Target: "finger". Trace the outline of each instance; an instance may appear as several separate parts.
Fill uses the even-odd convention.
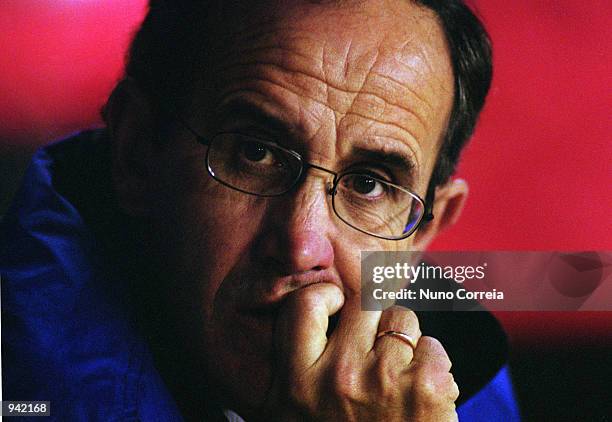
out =
[[[417,365],[424,366],[433,370],[441,372],[446,372],[450,371],[452,364],[442,344],[435,338],[427,336],[422,336],[419,341],[415,350],[412,364]]]
[[[460,392],[458,385],[454,379],[454,377],[453,377],[451,386],[449,389],[449,398],[454,402],[459,398]]]
[[[378,327],[378,333],[392,332],[396,332],[404,334],[410,337],[412,345],[407,341],[399,336],[387,335],[377,336],[373,351],[376,355],[380,359],[404,370],[412,360],[414,352],[413,347],[416,347],[421,336],[418,319],[414,312],[404,307],[397,306],[393,306],[383,312]]]
[[[381,311],[363,311],[361,305],[361,297],[358,293],[346,298],[339,317],[338,325],[329,340],[334,353],[339,353],[345,356],[352,356],[356,359],[366,357],[373,347],[381,314]]]
[[[423,403],[435,403],[442,404],[445,402],[449,404],[457,399],[459,394],[459,390],[450,371],[452,364],[444,348],[440,342],[433,337],[423,336],[419,341],[409,370],[412,374],[411,380],[416,397]]]
[[[278,357],[285,368],[289,371],[286,375],[301,374],[315,364],[324,351],[327,343],[326,332],[330,316],[338,311],[343,305],[344,297],[340,289],[331,283],[317,283],[297,290],[288,296],[279,314],[275,332],[275,342],[278,353]]]

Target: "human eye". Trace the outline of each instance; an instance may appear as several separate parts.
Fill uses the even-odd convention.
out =
[[[219,147],[224,149],[228,152],[219,155],[225,156],[225,162],[231,166],[233,172],[242,174],[243,177],[249,177],[253,176],[262,177],[282,177],[288,173],[295,171],[289,158],[286,153],[273,143],[255,138],[251,136],[239,134],[231,134],[223,139],[228,142],[223,147],[220,143]]]
[[[238,155],[240,159],[253,164],[272,166],[279,163],[278,162],[273,151],[263,143],[251,140],[242,139],[238,146]]]
[[[286,154],[272,143],[261,141],[255,138],[244,136],[240,136],[233,148],[235,165],[245,171],[270,172],[282,172],[289,171]]]
[[[388,192],[388,184],[379,178],[369,174],[362,174],[347,174],[342,179],[343,188],[353,195],[356,195],[365,199],[373,200],[383,198]]]

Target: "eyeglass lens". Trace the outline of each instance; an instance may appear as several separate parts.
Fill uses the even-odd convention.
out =
[[[300,179],[304,166],[300,156],[273,143],[237,133],[224,133],[216,136],[210,144],[207,159],[208,168],[212,176],[221,182],[237,190],[254,195],[273,196],[282,194],[290,190]],[[355,172],[341,174],[336,182],[333,200],[333,208],[338,217],[349,225],[361,231],[377,236],[391,239],[404,237],[414,230],[424,212],[424,205],[414,194],[383,179],[372,175]]]

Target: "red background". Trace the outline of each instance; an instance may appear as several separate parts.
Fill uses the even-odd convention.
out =
[[[495,72],[493,87],[476,134],[464,156],[458,175],[468,180],[471,191],[467,207],[459,223],[435,242],[434,249],[534,250],[569,250],[612,249],[612,168],[610,164],[612,153],[610,112],[612,101],[610,53],[612,41],[610,1],[551,0],[525,1],[480,0],[477,8],[493,39]],[[99,123],[99,110],[120,74],[126,47],[145,10],[145,0],[4,0],[0,6],[0,142],[3,166],[14,176],[21,174],[22,167],[10,162],[16,151],[30,152],[34,147],[83,127]],[[611,313],[507,313],[498,315],[515,343],[540,344],[575,342],[582,343],[612,339]]]

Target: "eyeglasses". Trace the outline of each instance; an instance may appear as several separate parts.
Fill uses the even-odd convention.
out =
[[[304,179],[309,169],[316,169],[334,176],[327,193],[332,196],[332,208],[337,217],[349,226],[363,233],[379,238],[390,240],[399,240],[407,238],[418,228],[422,221],[428,221],[434,217],[426,209],[425,203],[421,197],[406,188],[391,182],[374,173],[351,171],[338,173],[307,162],[296,152],[285,148],[273,142],[246,134],[229,132],[216,134],[210,139],[200,136],[183,121],[179,120],[196,138],[199,143],[208,147],[206,158],[206,166],[209,173],[215,180],[228,187],[246,194],[264,197],[275,197],[288,193]]]

